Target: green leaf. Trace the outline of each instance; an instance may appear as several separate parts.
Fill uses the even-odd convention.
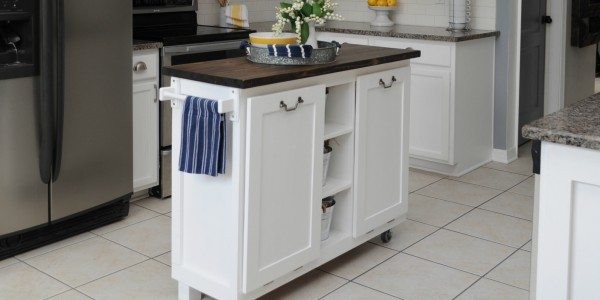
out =
[[[310,4],[306,3],[305,3],[301,10],[301,13],[305,16],[310,16],[313,12],[313,8]]]
[[[287,8],[292,7],[292,4],[283,2],[281,2],[280,5],[281,8]]]
[[[316,3],[314,3],[312,7],[312,13],[315,15],[319,17],[322,17],[322,12],[323,14],[322,7]]]
[[[308,23],[304,22],[301,26],[301,43],[304,44],[305,44],[309,36],[310,30],[309,32],[309,27]]]

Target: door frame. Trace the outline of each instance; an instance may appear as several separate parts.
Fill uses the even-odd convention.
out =
[[[564,107],[565,99],[565,74],[566,50],[569,45],[567,40],[568,18],[568,11],[569,1],[559,0],[547,0],[547,15],[552,16],[553,21],[552,25],[546,27],[545,79],[544,98],[544,115],[557,111]],[[521,48],[522,6],[523,0],[517,0],[516,31],[516,42],[513,49],[515,56],[513,66],[516,70],[512,90],[510,93],[513,97],[511,106],[514,110],[511,118],[509,113],[509,125],[512,129],[512,137],[508,141],[512,143],[507,146],[507,163],[517,159],[519,130],[519,115]]]

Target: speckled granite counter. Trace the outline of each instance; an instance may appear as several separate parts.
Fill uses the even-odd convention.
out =
[[[133,51],[147,50],[154,49],[159,49],[163,47],[163,43],[151,41],[133,40]]]
[[[523,127],[523,136],[527,138],[567,145],[597,150],[600,150],[600,93],[592,96],[560,111],[549,115],[530,124]]]
[[[490,37],[496,37],[500,35],[499,31],[472,30],[467,32],[450,32],[445,29],[447,28],[437,27],[413,26],[405,25],[398,25],[390,27],[375,27],[370,25],[370,23],[361,22],[339,21],[331,21],[321,27],[317,27],[317,31],[324,32],[330,32],[348,34],[367,35],[371,36],[390,37],[449,42],[459,42]],[[259,31],[271,31],[271,26],[274,22],[262,22],[251,24],[252,29]]]

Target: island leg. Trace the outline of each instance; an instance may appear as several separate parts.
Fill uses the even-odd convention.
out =
[[[178,291],[178,299],[181,300],[201,300],[202,298],[202,293],[197,291],[194,289],[185,284],[180,282],[178,285],[179,286]]]

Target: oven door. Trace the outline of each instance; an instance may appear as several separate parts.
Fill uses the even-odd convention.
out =
[[[232,40],[227,41],[189,45],[168,46],[163,48],[162,53],[162,66],[170,66],[198,62],[238,57],[243,55],[240,49],[240,45],[243,40]],[[167,147],[171,146],[171,108],[169,102],[161,102],[161,132],[160,137],[161,143],[161,147]],[[170,77],[166,76],[161,76],[161,87],[170,86]]]

